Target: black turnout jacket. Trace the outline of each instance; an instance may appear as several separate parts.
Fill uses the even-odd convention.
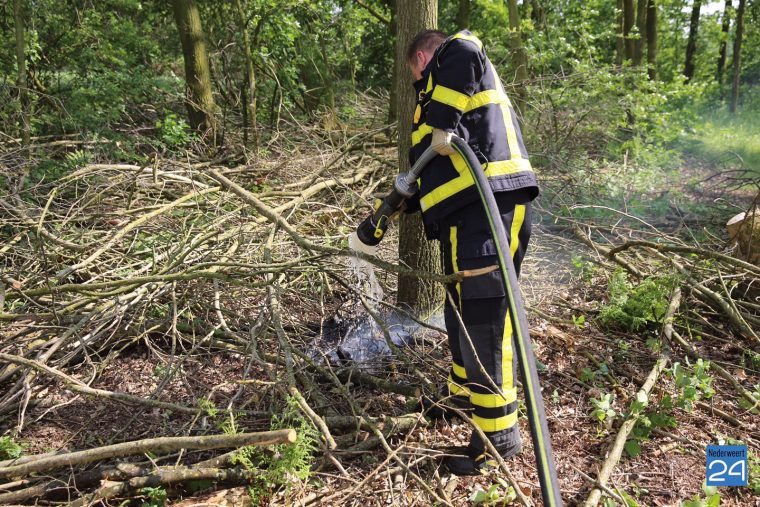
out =
[[[414,116],[410,160],[412,164],[430,145],[433,127],[450,131],[463,138],[477,155],[495,193],[524,189],[534,198],[538,193],[538,184],[530,163],[515,113],[494,67],[486,55],[481,41],[468,31],[463,30],[450,37],[437,48],[421,79],[414,83],[417,98]],[[419,193],[408,204],[408,211],[421,210],[428,240],[438,238],[438,223],[444,217],[479,198],[473,179],[459,153],[446,157],[436,156],[423,171],[419,180]]]

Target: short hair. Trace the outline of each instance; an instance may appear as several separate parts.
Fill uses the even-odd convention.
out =
[[[424,30],[416,34],[408,46],[406,54],[407,62],[413,61],[415,56],[418,51],[434,51],[442,43],[446,40],[447,36],[444,32],[437,30]]]

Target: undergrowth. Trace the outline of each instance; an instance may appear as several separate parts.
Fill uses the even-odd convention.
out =
[[[637,331],[652,323],[660,323],[663,319],[668,307],[670,295],[676,285],[677,277],[670,275],[646,278],[636,285],[632,284],[628,279],[628,275],[622,268],[618,268],[611,276],[608,282],[609,301],[601,308],[598,319],[604,326],[629,331]]]

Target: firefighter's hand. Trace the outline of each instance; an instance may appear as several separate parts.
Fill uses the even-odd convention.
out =
[[[431,146],[434,151],[441,155],[447,156],[455,153],[452,143],[453,133],[440,129],[433,129],[432,134]]]

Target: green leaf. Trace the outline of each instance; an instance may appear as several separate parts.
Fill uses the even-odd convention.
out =
[[[630,457],[635,457],[639,455],[641,451],[640,443],[636,440],[628,440],[625,444],[624,448]]]

